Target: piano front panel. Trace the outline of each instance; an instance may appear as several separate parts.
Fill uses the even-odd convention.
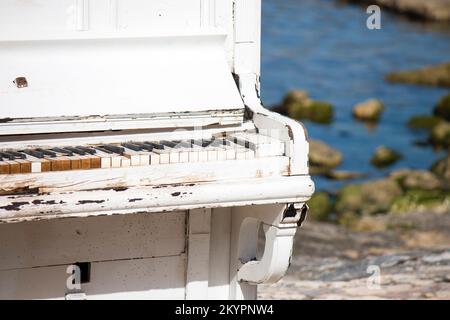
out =
[[[101,217],[64,219],[0,225],[0,299],[54,299],[62,298],[70,291],[66,285],[69,276],[68,267],[76,263],[89,263],[90,274],[89,280],[81,284],[83,292],[92,299],[114,298],[157,299],[167,298],[176,299],[183,299],[185,295],[186,253],[186,211],[176,211],[169,213],[141,214]]]

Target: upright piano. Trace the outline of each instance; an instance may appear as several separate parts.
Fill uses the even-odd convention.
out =
[[[255,299],[257,284],[276,282],[285,274],[290,262],[294,236],[307,211],[306,203],[315,188],[308,172],[308,145],[306,131],[302,124],[265,109],[260,101],[260,0],[1,0],[0,5],[0,299]]]

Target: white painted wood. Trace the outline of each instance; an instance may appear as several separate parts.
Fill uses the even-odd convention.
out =
[[[239,75],[244,74],[253,74],[259,76],[260,72],[260,41],[261,19],[261,0],[235,0],[235,7],[234,11],[235,17],[235,24],[234,31],[235,35],[234,54],[234,72]]]
[[[80,145],[99,145],[113,143],[120,143],[126,141],[135,141],[139,142],[148,141],[171,140],[192,139],[198,139],[207,138],[219,133],[222,134],[231,131],[240,131],[251,130],[255,128],[254,124],[250,120],[238,126],[211,128],[207,127],[203,127],[201,123],[192,128],[183,129],[174,127],[168,128],[164,131],[154,130],[149,126],[147,132],[123,131],[118,132],[88,133],[74,133],[70,134],[66,133],[58,134],[44,134],[29,136],[14,136],[4,137],[0,136],[0,148],[9,149],[24,149],[37,146],[50,147],[58,147]],[[46,126],[52,127],[50,124]]]
[[[209,271],[208,280],[209,278],[208,299],[221,300],[225,300],[229,299],[230,255],[231,231],[231,208],[214,208],[211,212],[211,223]]]
[[[0,197],[0,222],[13,222],[48,219],[67,217],[83,217],[99,215],[124,214],[132,212],[155,212],[201,208],[236,206],[275,203],[303,203],[309,199],[314,190],[313,184],[309,176],[292,176],[262,179],[256,178],[217,182],[180,184],[160,186],[135,187],[126,189],[83,191],[76,191],[36,195],[17,195],[13,197],[4,196]],[[138,201],[130,201],[136,198],[143,199]]]
[[[141,259],[95,262],[91,263],[91,282],[81,285],[87,299],[184,299],[185,293],[185,267],[186,259],[185,254],[175,256]],[[0,299],[64,299],[67,291],[66,282],[69,275],[66,272],[68,265],[61,265],[36,268],[17,269],[0,271]]]
[[[100,115],[123,114],[125,105],[127,113],[202,111],[217,109],[243,109],[242,101],[223,54],[223,37],[208,36],[203,38],[185,39],[175,42],[162,38],[154,39],[150,38],[100,39],[96,41],[78,40],[71,43],[64,41],[43,42],[36,46],[26,42],[0,42],[0,105],[9,106],[0,110],[0,118],[15,118]],[[26,76],[30,86],[18,89],[12,81],[19,76]],[[65,108],[54,108],[62,104]],[[132,59],[122,58],[129,55]],[[33,108],[27,107],[32,102]]]
[[[237,125],[241,124],[243,120],[243,110],[192,112],[188,114],[168,113],[151,115],[147,114],[114,116],[65,117],[63,119],[57,118],[51,118],[17,119],[3,123],[0,127],[0,135],[26,134],[39,133],[49,133],[95,131],[123,130],[157,128],[175,128],[182,129],[190,127],[205,127],[218,124],[226,126]]]
[[[211,209],[199,209],[195,210],[190,210],[188,214],[189,219],[188,228],[188,258],[186,274],[186,299],[190,300],[194,299],[198,300],[203,299],[207,299],[208,295],[209,258],[210,244],[211,214]]]
[[[184,212],[170,212],[172,213],[139,214],[102,217],[67,219],[61,219],[50,221],[40,221],[25,223],[0,225],[0,270],[26,268],[73,263],[78,262],[106,261],[179,255],[185,251],[185,223],[186,217]]]

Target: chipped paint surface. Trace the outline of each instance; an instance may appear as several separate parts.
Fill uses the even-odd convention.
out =
[[[74,191],[45,194],[33,194],[17,196],[13,199],[6,197],[0,197],[0,222],[11,222],[58,218],[62,217],[93,216],[101,214],[121,214],[137,212],[154,212],[169,211],[177,209],[187,209],[213,207],[221,207],[270,203],[304,202],[310,197],[314,189],[313,184],[309,176],[296,176],[294,177],[280,177],[261,180],[256,178],[217,182],[196,183],[133,187],[120,189],[104,189],[85,191]]]
[[[145,167],[138,167],[69,171],[36,173],[30,174],[0,175],[0,195],[36,194],[50,192],[74,191],[104,189],[113,189],[119,192],[130,187],[141,186],[154,186],[159,187],[170,184],[185,184],[201,182],[208,182],[241,178],[251,178],[255,177],[264,178],[286,174],[289,166],[289,157],[280,156],[248,160],[237,160],[208,162],[164,164]]]

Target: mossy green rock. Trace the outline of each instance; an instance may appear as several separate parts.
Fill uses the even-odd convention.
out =
[[[324,192],[316,192],[307,203],[309,207],[309,211],[308,214],[311,219],[320,221],[324,221],[328,220],[330,214],[333,208],[332,202],[330,197],[328,193]]]
[[[445,95],[447,96],[442,97],[440,101],[437,104],[434,109],[434,113],[435,115],[444,119],[448,121],[450,121],[450,94]]]
[[[395,198],[401,195],[402,191],[399,185],[393,179],[381,179],[361,184],[348,185],[342,188],[338,193],[335,208],[338,217],[343,214],[350,213],[359,215],[368,214],[368,215],[387,212]]]
[[[413,170],[404,169],[400,170],[394,171],[388,176],[393,179],[401,186],[403,190],[429,190],[427,191],[439,190],[443,188],[443,185],[440,179],[433,173],[429,171],[423,170]]]
[[[380,168],[386,167],[394,163],[402,158],[401,154],[392,149],[387,147],[381,146],[376,150],[370,161],[372,165],[373,165]]]
[[[391,206],[390,211],[396,213],[402,213],[426,211],[426,212],[433,211],[448,212],[450,209],[450,193],[444,191],[438,190],[408,190],[404,195],[400,196],[394,200]]]
[[[326,102],[310,100],[306,102],[300,102],[288,104],[286,107],[287,113],[288,116],[294,119],[305,119],[313,121],[313,122],[326,124],[331,122],[333,118],[333,109],[332,105]]]
[[[369,99],[369,100],[362,102],[358,104],[353,107],[353,116],[358,119],[363,121],[374,122],[378,121],[382,112],[384,108],[384,107],[383,103],[379,100],[375,99]]]
[[[386,76],[386,80],[392,82],[413,84],[435,86],[446,87],[450,87],[450,63],[445,63],[443,64],[433,65],[418,69],[414,70],[394,72],[390,73]]]
[[[284,98],[282,105],[275,108],[275,111],[282,113],[292,118],[300,120],[304,119],[312,121],[317,123],[321,123],[326,124],[331,122],[333,118],[333,106],[329,103],[321,101],[317,101],[312,99],[308,96],[307,92],[302,90],[294,90],[287,93]]]
[[[430,136],[430,140],[432,144],[436,146],[445,148],[450,147],[450,122],[441,122],[432,129]]]
[[[414,129],[418,129],[431,130],[443,120],[438,117],[434,116],[422,115],[417,115],[419,116],[414,116],[410,118],[407,124],[409,128]]]
[[[446,182],[447,186],[450,186],[450,154],[447,155],[447,156],[437,161],[432,165],[431,170],[438,177]]]

